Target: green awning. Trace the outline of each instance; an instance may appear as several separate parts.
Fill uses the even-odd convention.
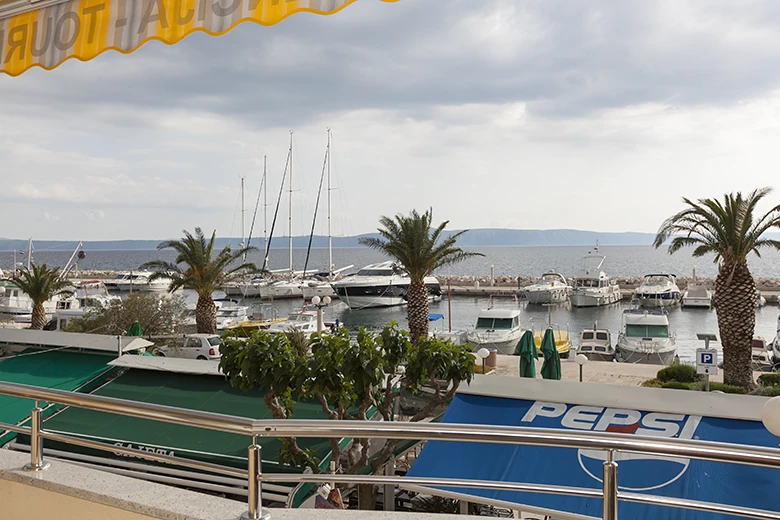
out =
[[[88,392],[103,381],[108,372],[117,370],[106,364],[114,358],[106,355],[59,351],[45,351],[29,349],[15,356],[0,359],[0,381],[30,385],[59,390]],[[8,424],[20,424],[29,418],[35,401],[0,395],[0,422]],[[0,430],[0,446],[11,440],[15,434]],[[45,410],[47,415],[53,413],[57,408],[51,407]]]

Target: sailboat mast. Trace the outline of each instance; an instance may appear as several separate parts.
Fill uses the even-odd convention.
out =
[[[263,215],[264,221],[264,241],[263,245],[266,252],[266,259],[267,257],[268,242],[267,229],[267,195],[268,191],[267,184],[267,155],[264,155],[264,162],[263,179],[262,183],[264,187],[264,205],[263,203],[264,211]]]
[[[291,130],[290,135],[290,166],[289,189],[288,227],[289,243],[289,258],[290,274],[294,274],[293,257],[293,248],[292,225],[292,205],[293,183],[293,133]]]
[[[31,269],[32,259],[32,240],[30,237],[28,240],[27,270],[29,271]]]
[[[240,245],[242,249],[246,247],[245,218],[245,177],[241,176],[241,241]],[[246,261],[246,252],[242,256],[243,263],[247,262]]]
[[[328,276],[329,280],[332,280],[333,274],[332,240],[331,221],[331,135],[329,127],[327,130],[328,139],[327,146],[327,217],[328,239]]]

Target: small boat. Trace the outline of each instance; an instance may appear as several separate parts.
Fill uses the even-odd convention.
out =
[[[571,344],[570,335],[568,330],[562,330],[557,324],[551,323],[549,319],[544,321],[544,326],[540,327],[536,326],[538,320],[531,319],[532,326],[531,327],[538,353],[541,354],[541,346],[543,338],[547,329],[552,329],[557,352],[561,358],[568,358],[571,350]]]
[[[357,274],[346,276],[340,280],[335,281],[331,284],[338,297],[352,309],[358,309],[404,305],[407,301],[410,279],[400,266],[390,260],[380,263],[368,265],[359,270]],[[428,294],[429,301],[437,301],[441,299],[442,295],[440,284],[437,278],[430,276],[424,279]]]
[[[621,297],[620,289],[617,283],[611,280],[601,268],[607,256],[601,255],[597,244],[582,260],[583,267],[575,276],[573,289],[570,296],[571,304],[576,307],[592,307],[609,305],[620,301]]]
[[[770,344],[768,348],[771,350],[771,361],[776,365],[780,365],[780,316],[778,316],[777,331],[776,336]]]
[[[169,278],[159,278],[150,282],[150,278],[154,273],[147,271],[129,271],[131,272],[121,273],[106,283],[107,288],[119,291],[140,292],[167,292],[172,282]]]
[[[478,315],[476,327],[468,333],[468,342],[473,344],[475,351],[483,347],[496,349],[499,354],[511,355],[524,331],[520,324],[520,311],[516,309],[491,309],[482,310]]]
[[[634,294],[634,299],[641,307],[648,308],[669,307],[674,306],[679,304],[681,300],[681,292],[676,283],[676,275],[663,273],[665,274],[651,274],[645,275],[642,282],[636,290]]]
[[[713,294],[705,282],[692,281],[688,285],[683,293],[681,302],[682,308],[704,308],[708,309],[712,308],[713,298]]]
[[[765,297],[758,291],[756,291],[756,296],[755,307],[757,308],[761,308],[765,306],[767,302]]]
[[[242,322],[248,320],[248,306],[240,305],[239,306],[237,300],[227,299],[215,299],[214,301],[217,311],[216,317],[217,323],[217,330],[221,331],[233,323]]]
[[[615,356],[615,351],[611,341],[611,332],[607,329],[599,329],[596,322],[591,329],[585,329],[581,331],[577,353],[581,353],[588,357],[589,360],[602,361],[613,361]]]
[[[289,312],[287,319],[270,325],[267,330],[271,333],[280,333],[289,332],[293,329],[303,332],[308,337],[317,332],[317,311],[301,310]],[[327,330],[327,327],[323,327],[323,331]]]
[[[674,359],[677,349],[675,336],[669,330],[668,313],[662,309],[628,309],[623,312],[623,326],[616,347],[615,358],[618,362],[669,365]]]
[[[752,348],[751,355],[752,365],[753,371],[759,371],[770,372],[774,370],[774,364],[772,360],[772,349],[771,344],[767,344],[766,339],[760,336],[753,337],[751,348]]]
[[[122,301],[119,296],[109,294],[108,290],[104,282],[97,280],[87,280],[77,283],[75,286],[74,298],[78,301],[78,305],[67,308],[57,308],[54,312],[54,318],[56,321],[56,330],[60,330],[65,327],[71,320],[84,317],[89,312],[99,310],[106,307],[116,301]]]
[[[538,281],[523,288],[522,292],[529,304],[541,304],[562,303],[568,300],[572,288],[568,283],[565,277],[558,273],[551,270],[543,274]]]

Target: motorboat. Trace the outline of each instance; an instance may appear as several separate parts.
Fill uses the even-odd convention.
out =
[[[668,312],[662,309],[628,309],[623,311],[623,323],[616,347],[615,358],[618,362],[669,365],[674,359],[677,348],[675,336],[669,330]]]
[[[771,351],[771,361],[776,365],[780,365],[780,316],[778,316],[777,331],[776,335],[774,339],[769,346],[769,350]]]
[[[78,302],[77,306],[64,307],[55,309],[54,314],[54,318],[56,321],[56,330],[60,330],[67,326],[70,321],[83,317],[90,312],[99,310],[109,306],[112,302],[121,301],[121,297],[110,294],[106,285],[102,280],[86,280],[80,282],[75,285],[75,291],[73,296]]]
[[[269,333],[280,333],[289,332],[294,329],[303,332],[307,338],[317,331],[317,311],[303,310],[300,310],[289,313],[286,320],[275,323],[271,325],[267,329]],[[327,330],[324,326],[322,330]]]
[[[541,345],[547,329],[552,329],[556,348],[560,357],[565,359],[569,357],[571,349],[571,343],[569,331],[561,329],[557,324],[551,323],[549,319],[544,321],[544,325],[537,328],[537,320],[531,319],[532,324],[531,329],[533,333],[535,343],[538,353],[541,354]]]
[[[649,274],[645,275],[641,283],[634,293],[634,300],[642,307],[647,308],[670,307],[680,304],[681,298],[681,292],[676,282],[676,275],[670,274]]]
[[[681,304],[683,308],[702,308],[711,309],[713,301],[713,294],[705,282],[691,281],[688,285],[682,295]]]
[[[772,360],[772,347],[762,336],[757,336],[753,338],[751,346],[751,357],[752,369],[755,371],[766,371],[770,372],[774,370],[774,363]]]
[[[469,331],[467,336],[469,343],[473,344],[475,351],[483,347],[490,349],[495,348],[499,354],[512,355],[517,344],[524,331],[520,324],[520,311],[516,309],[499,309],[491,308],[480,311],[475,328]]]
[[[570,299],[573,306],[578,307],[593,307],[609,305],[620,301],[621,297],[620,289],[617,283],[609,278],[601,268],[607,256],[600,254],[598,245],[582,259],[582,267],[575,277]]]
[[[359,309],[402,305],[407,303],[410,278],[399,265],[391,261],[367,265],[353,275],[349,275],[331,283],[338,297],[352,309]],[[427,289],[429,301],[436,301],[441,299],[442,293],[439,280],[432,276],[424,278],[424,283]]]
[[[223,330],[233,323],[242,322],[248,320],[248,306],[240,305],[239,306],[236,300],[229,299],[215,299],[214,301],[217,311],[216,315],[217,329],[219,331]]]
[[[108,288],[112,288],[118,291],[141,292],[156,292],[160,293],[168,291],[172,282],[169,278],[158,278],[152,281],[149,280],[154,273],[149,271],[129,271],[131,272],[122,273],[105,284]]]
[[[547,304],[562,303],[568,300],[572,288],[568,283],[565,277],[558,273],[552,270],[543,274],[538,281],[523,288],[522,293],[529,304]]]
[[[765,297],[758,291],[756,291],[756,296],[755,307],[757,308],[761,308],[765,306],[767,302]]]
[[[33,302],[31,298],[10,280],[0,280],[0,315],[18,323],[30,323],[32,319]],[[44,310],[47,316],[52,316],[57,310],[78,309],[79,305],[79,300],[72,295],[57,295],[43,303]]]
[[[585,355],[589,360],[602,361],[613,361],[615,356],[615,350],[611,341],[611,332],[607,329],[600,329],[596,322],[591,329],[585,329],[580,332],[579,343],[576,353]]]

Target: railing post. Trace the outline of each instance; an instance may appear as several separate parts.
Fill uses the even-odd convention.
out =
[[[26,471],[43,471],[51,465],[43,460],[43,440],[40,436],[40,432],[42,427],[42,421],[43,411],[40,407],[38,401],[35,401],[35,407],[32,409],[30,427],[31,433],[30,432],[31,462],[22,468]]]
[[[266,510],[262,508],[262,486],[260,478],[262,473],[262,448],[257,443],[257,438],[253,436],[253,442],[248,449],[248,511],[242,514],[239,520],[270,520],[270,513]]]
[[[614,459],[614,450],[607,450],[607,459],[603,465],[603,520],[618,520],[618,494],[617,475],[618,466]]]

